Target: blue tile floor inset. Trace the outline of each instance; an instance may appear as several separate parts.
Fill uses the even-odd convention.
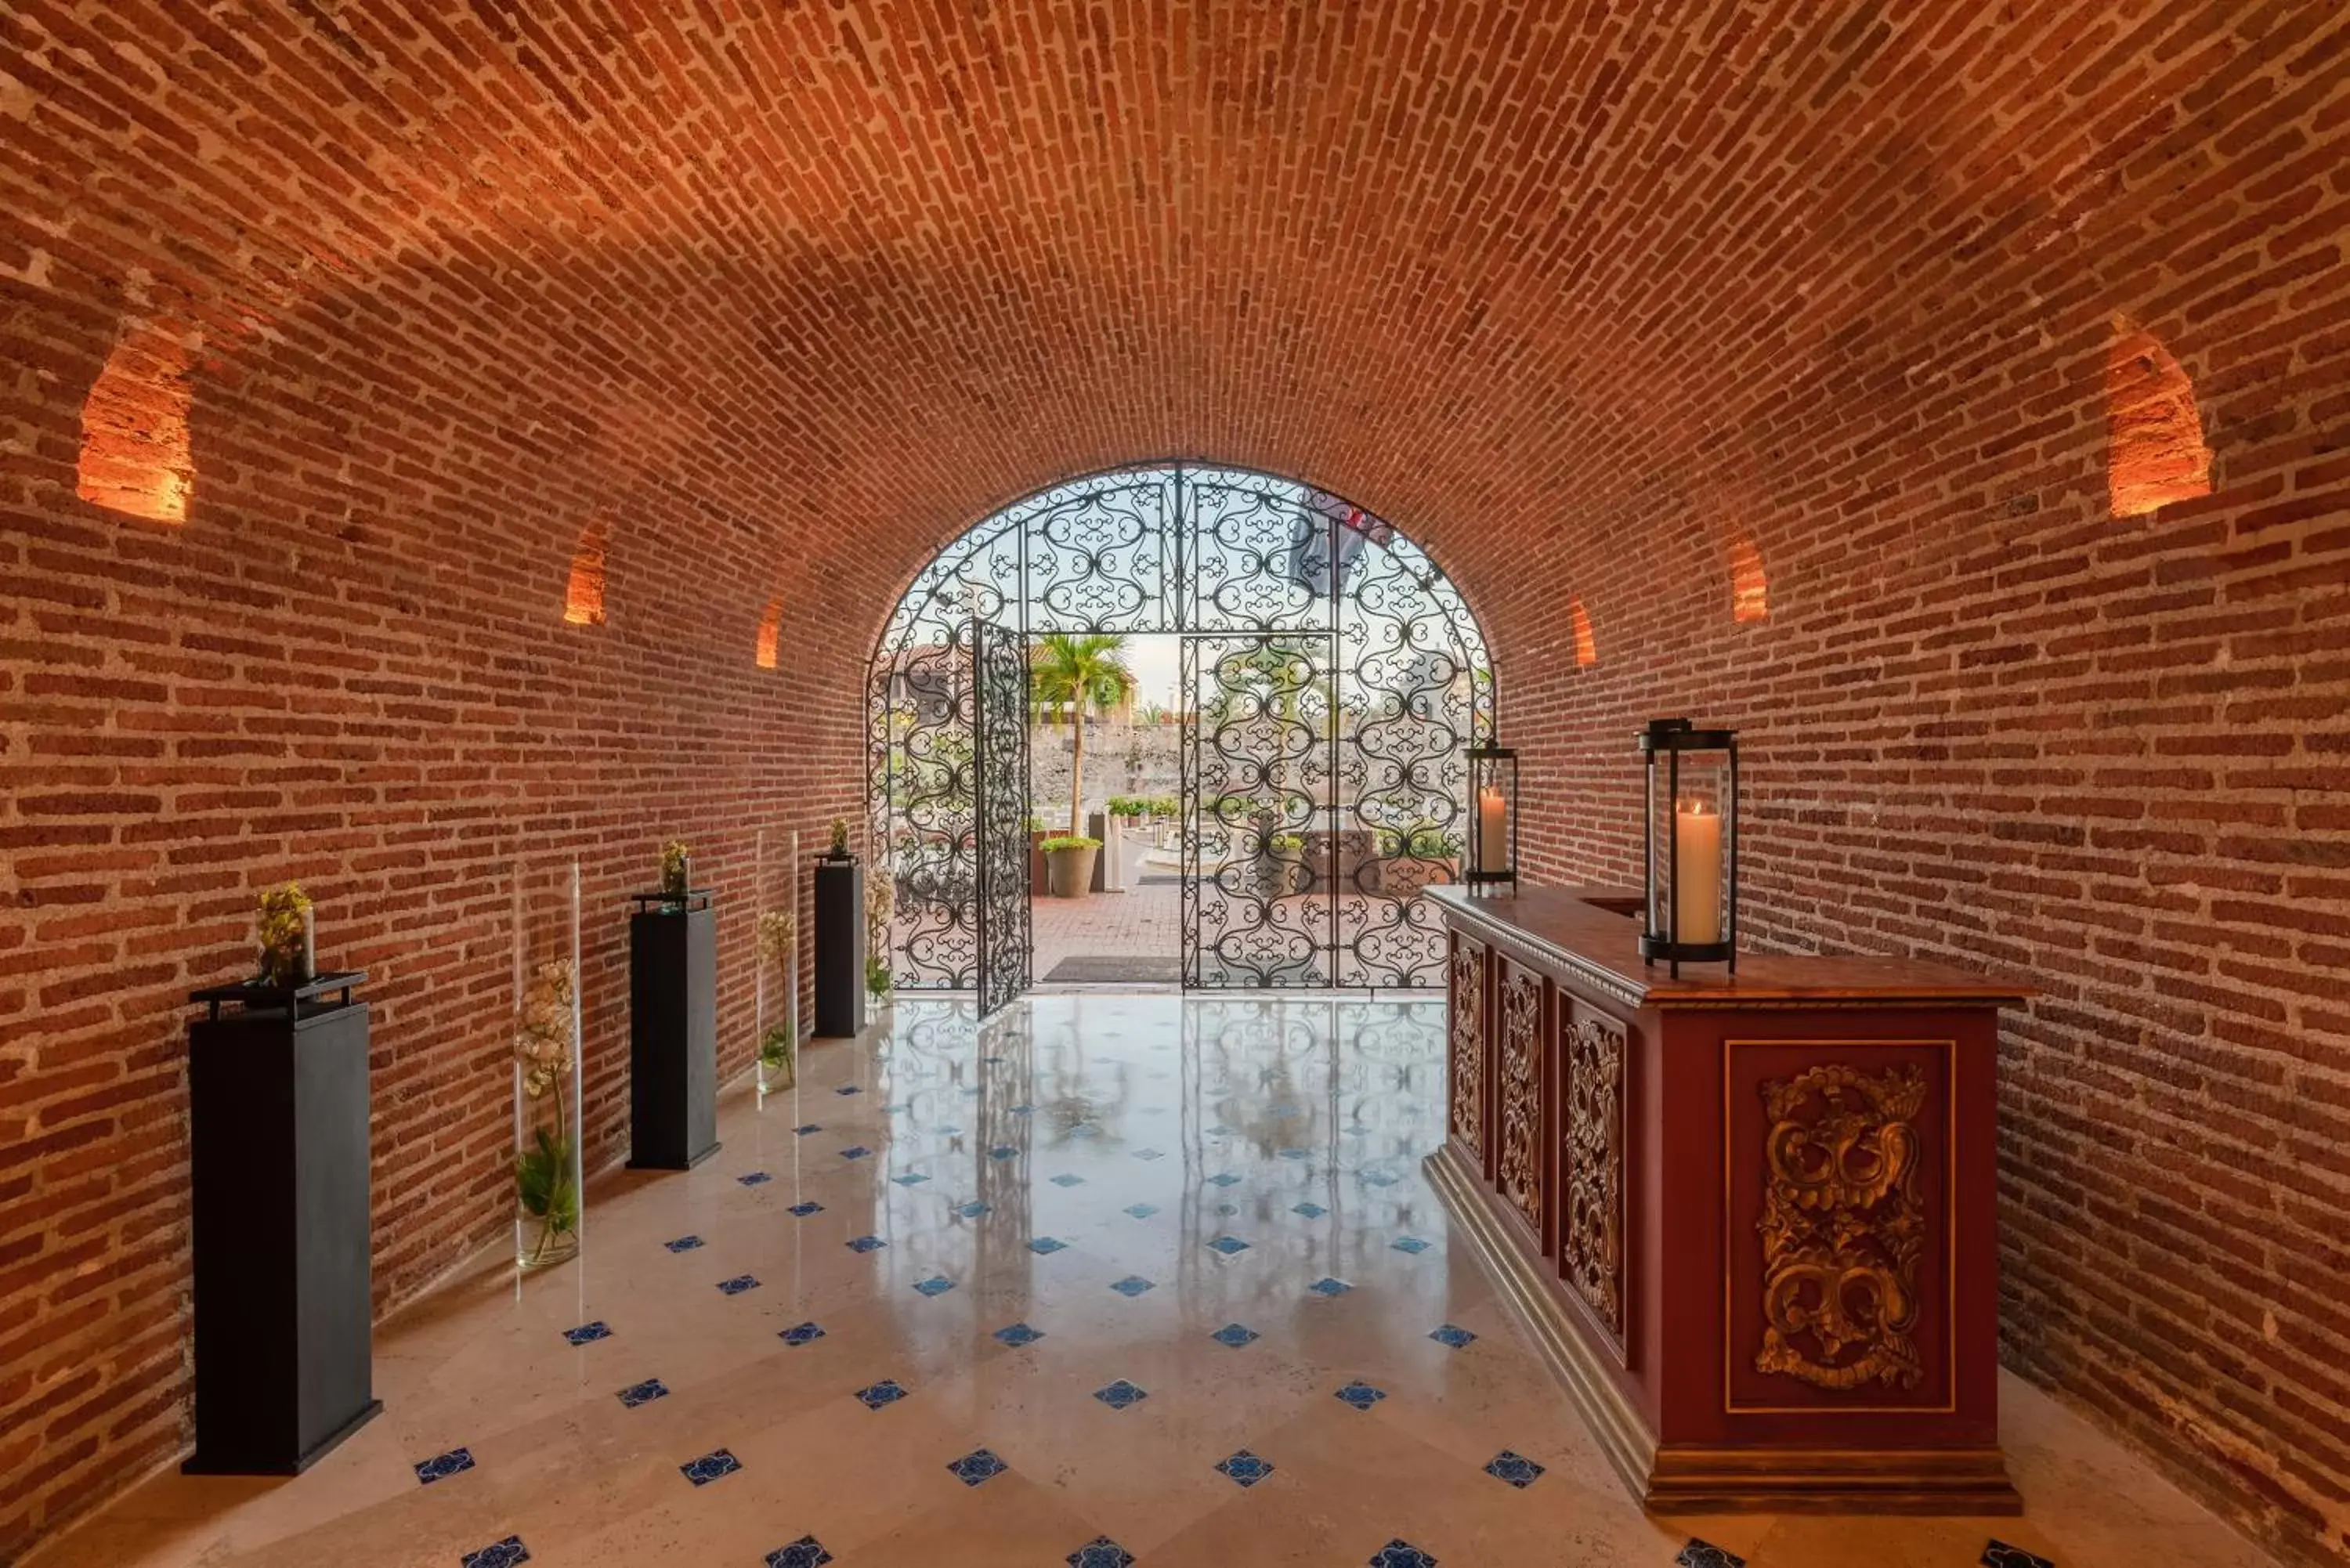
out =
[[[645,1380],[618,1391],[617,1397],[625,1408],[633,1408],[666,1397],[670,1392],[658,1378]]]
[[[1478,1337],[1474,1333],[1447,1323],[1430,1333],[1428,1337],[1452,1349],[1461,1349],[1474,1342]]]
[[[968,1487],[975,1487],[1009,1469],[1004,1461],[989,1450],[982,1448],[966,1456],[950,1462],[946,1468]]]
[[[1230,1235],[1222,1235],[1205,1243],[1211,1249],[1226,1257],[1233,1256],[1250,1249],[1250,1243]]]
[[[757,1288],[760,1282],[754,1275],[743,1274],[720,1282],[716,1288],[723,1293],[732,1297]]]
[[[932,1276],[914,1283],[912,1288],[926,1297],[935,1297],[955,1289],[955,1282],[941,1276]]]
[[[1034,1238],[1028,1244],[1030,1251],[1040,1255],[1048,1255],[1067,1248],[1069,1244],[1051,1236]]]
[[[1050,1178],[1053,1184],[1065,1188],[1072,1188],[1085,1183],[1085,1178],[1070,1173],[1064,1173]]]
[[[1368,1568],[1437,1568],[1438,1558],[1398,1537],[1391,1541],[1367,1560]]]
[[[517,1565],[531,1561],[531,1554],[517,1534],[462,1555],[460,1568],[514,1568]]]
[[[665,1249],[674,1253],[681,1253],[700,1248],[705,1244],[700,1235],[689,1234],[663,1243]]]
[[[1993,1538],[1989,1541],[1980,1561],[1981,1568],[2056,1568],[2051,1560]]]
[[[1138,1203],[1128,1207],[1121,1211],[1137,1220],[1146,1220],[1159,1212],[1158,1207],[1146,1203]]]
[[[834,1558],[813,1535],[807,1535],[795,1542],[768,1553],[764,1559],[765,1568],[822,1568],[834,1562]]]
[[[1519,1490],[1528,1487],[1544,1472],[1545,1467],[1505,1449],[1483,1468],[1486,1473]]]
[[[1677,1556],[1675,1562],[1679,1568],[1745,1568],[1744,1560],[1725,1549],[1698,1538],[1691,1538]]]
[[[1130,1568],[1136,1559],[1107,1536],[1102,1536],[1069,1553],[1065,1561],[1072,1568]]]
[[[1045,1336],[1044,1333],[1022,1321],[993,1332],[993,1337],[1008,1346],[1018,1348],[1034,1343]]]
[[[1228,1188],[1243,1180],[1242,1177],[1230,1173],[1220,1173],[1205,1179],[1209,1183],[1221,1188]]]
[[[823,1211],[823,1206],[812,1200],[807,1200],[788,1207],[787,1212],[797,1218],[806,1218]]]
[[[965,1219],[977,1218],[992,1212],[992,1206],[983,1201],[972,1200],[958,1206],[956,1212]]]
[[[611,1336],[612,1332],[607,1324],[599,1320],[565,1331],[564,1337],[571,1345],[579,1346]]]
[[[886,1379],[856,1392],[855,1397],[870,1409],[879,1410],[909,1397],[910,1392],[893,1380]]]
[[[1244,1489],[1252,1487],[1272,1472],[1274,1468],[1271,1462],[1243,1449],[1218,1463],[1214,1468]]]
[[[1210,1337],[1229,1347],[1241,1348],[1253,1342],[1261,1336],[1258,1333],[1237,1323],[1232,1323],[1214,1332]]]
[[[1137,1297],[1155,1288],[1153,1282],[1131,1275],[1111,1284],[1109,1288],[1130,1298]]]
[[[738,1459],[726,1449],[722,1448],[679,1467],[681,1474],[698,1489],[743,1468]]]
[[[428,1485],[451,1476],[474,1468],[474,1460],[468,1449],[459,1447],[412,1466],[419,1484]]]
[[[737,1178],[738,1184],[746,1187],[754,1187],[765,1184],[773,1179],[771,1174],[763,1170],[751,1172]]]
[[[1328,1210],[1309,1200],[1300,1202],[1293,1207],[1292,1211],[1309,1219],[1317,1219],[1328,1214]]]
[[[797,1347],[824,1337],[827,1332],[814,1322],[805,1322],[781,1331],[778,1335],[788,1346]]]
[[[931,1179],[928,1175],[920,1173],[907,1173],[890,1178],[894,1183],[905,1187],[910,1187]]]
[[[853,1251],[862,1254],[883,1249],[889,1244],[878,1237],[868,1234],[851,1239],[844,1244]]]
[[[1093,1397],[1115,1410],[1123,1410],[1149,1397],[1147,1391],[1128,1380],[1121,1378],[1096,1391]]]
[[[1346,1282],[1330,1277],[1324,1277],[1307,1287],[1311,1293],[1326,1297],[1335,1297],[1349,1292],[1353,1287]]]
[[[863,1146],[856,1146],[840,1150],[841,1158],[846,1160],[854,1161],[868,1158],[871,1151]]]
[[[1413,1236],[1405,1236],[1396,1241],[1392,1245],[1393,1249],[1412,1255],[1418,1255],[1430,1250],[1432,1243]]]
[[[1336,1397],[1358,1410],[1367,1410],[1388,1397],[1384,1391],[1362,1382],[1355,1381],[1336,1391]]]

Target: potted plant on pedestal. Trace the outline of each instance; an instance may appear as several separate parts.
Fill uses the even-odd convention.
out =
[[[1046,838],[1041,846],[1047,864],[1047,884],[1050,896],[1056,898],[1085,897],[1090,890],[1096,862],[1102,842],[1079,834]]]

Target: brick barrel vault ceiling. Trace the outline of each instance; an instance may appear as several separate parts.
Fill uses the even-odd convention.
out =
[[[2313,1562],[2346,1553],[2342,1231],[2350,1125],[2345,710],[2345,16],[2324,5],[1334,5],[423,4],[16,4],[0,29],[0,610],[91,666],[0,682],[11,759],[91,755],[87,729],[151,735],[181,721],[146,694],[253,639],[224,610],[320,583],[342,625],[313,657],[383,659],[419,696],[339,687],[350,744],[384,745],[381,813],[481,759],[487,784],[431,822],[471,843],[523,812],[547,841],[632,846],[661,829],[612,794],[671,791],[717,823],[786,780],[815,830],[850,798],[860,742],[855,682],[874,631],[928,551],[989,510],[1064,475],[1141,458],[1195,456],[1306,476],[1399,521],[1472,597],[1503,664],[1506,725],[1527,753],[1530,853],[1544,877],[1627,872],[1626,735],[1648,712],[1686,710],[1745,724],[1753,764],[1752,916],[1762,940],[1917,950],[2041,971],[2054,992],[2009,1039],[2009,1353],[2020,1369],[2094,1409],[2250,1530]],[[78,1207],[129,1241],[88,1253],[80,1218],[7,1275],[0,1400],[31,1416],[0,1441],[3,1552],[172,1451],[185,1393],[172,1313],[91,1324],[76,1277],[176,1287],[185,1250],[149,1244],[161,1175]],[[379,1151],[379,1286],[402,1299],[496,1227],[498,1096],[438,986],[490,970],[458,924],[395,942]],[[180,1102],[166,1063],[182,971],[163,936],[96,934],[121,909],[203,923],[214,959],[238,939],[219,905],[104,867],[50,877],[103,892],[87,928],[0,913],[0,939],[64,976],[0,1023],[10,1072],[80,1074],[102,1048],[164,1084],[122,1113],[86,1084],[32,1181],[62,1191],[93,1117],[126,1162]],[[195,343],[194,498],[181,529],[107,515],[74,497],[79,404],[124,332],[143,322]],[[2151,332],[2196,382],[2217,493],[2125,523],[2106,515],[2104,369],[2117,314]],[[338,851],[391,911],[418,828],[368,820],[369,849]],[[570,558],[585,536],[605,540],[608,626],[559,627]],[[1730,551],[1745,538],[1769,565],[1768,620],[1732,621]],[[479,739],[381,738],[442,697]],[[758,623],[781,591],[783,661],[754,670]],[[1598,659],[1577,668],[1566,595],[1588,610]],[[422,1137],[454,1082],[461,1144]],[[135,954],[137,998],[86,1021]],[[456,660],[434,688],[421,642]]]

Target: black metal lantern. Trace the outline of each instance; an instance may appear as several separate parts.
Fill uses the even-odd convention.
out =
[[[1682,962],[1725,962],[1734,973],[1737,943],[1738,766],[1735,730],[1698,730],[1685,718],[1651,720],[1638,738],[1646,766],[1644,929],[1639,949],[1645,962],[1667,960],[1676,979]]]
[[[1463,879],[1472,892],[1513,889],[1517,879],[1518,771],[1515,750],[1492,746],[1476,746],[1466,751],[1472,795]]]

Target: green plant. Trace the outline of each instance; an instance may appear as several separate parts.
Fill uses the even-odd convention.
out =
[[[1179,815],[1181,810],[1181,803],[1178,797],[1170,796],[1151,797],[1150,803],[1151,814],[1156,816],[1171,817]]]
[[[1044,840],[1039,847],[1047,855],[1066,851],[1099,849],[1102,840],[1080,835],[1051,836]]]
[[[568,1135],[543,1127],[536,1128],[535,1145],[517,1158],[517,1197],[525,1212],[540,1223],[540,1237],[532,1256],[536,1262],[557,1238],[575,1230],[578,1218],[577,1193],[572,1179],[573,1160]]]
[[[795,1075],[795,1041],[791,1025],[787,1020],[771,1026],[761,1039],[759,1048],[759,1059],[762,1064],[772,1070],[784,1072],[788,1076]]]
[[[1305,842],[1301,835],[1283,833],[1272,836],[1269,841],[1269,846],[1275,854],[1295,854],[1303,851]]]
[[[1149,804],[1145,798],[1122,796],[1112,796],[1107,803],[1107,812],[1112,816],[1128,819],[1139,819],[1147,814]]]
[[[1037,639],[1031,657],[1035,700],[1045,705],[1066,705],[1070,709],[1073,732],[1070,836],[1080,836],[1083,827],[1082,812],[1085,721],[1088,713],[1111,708],[1133,687],[1135,679],[1125,659],[1126,638],[1110,634],[1049,634]]]
[[[688,891],[690,850],[683,841],[672,839],[663,844],[660,850],[660,888],[665,894],[681,895]]]
[[[1044,831],[1045,825],[1041,817],[1032,814],[1026,818],[1026,826],[1027,831],[1033,834]]]
[[[516,1198],[525,1212],[540,1224],[540,1233],[530,1260],[536,1263],[556,1240],[575,1230],[579,1216],[575,1153],[564,1082],[571,1071],[577,1010],[576,975],[567,959],[541,964],[524,999],[515,1045],[525,1095],[534,1102],[552,1096],[553,1125],[536,1127],[532,1143],[516,1156]]]
[[[868,992],[876,999],[887,998],[892,987],[892,976],[888,961],[879,953],[869,953],[866,962],[866,981]]]
[[[833,858],[846,858],[848,855],[848,828],[845,818],[836,817],[832,823],[829,852]]]
[[[1412,857],[1418,859],[1441,859],[1457,857],[1462,850],[1457,835],[1431,827],[1415,829],[1407,839],[1404,835],[1394,829],[1379,829],[1377,841],[1377,853],[1383,858]]]

